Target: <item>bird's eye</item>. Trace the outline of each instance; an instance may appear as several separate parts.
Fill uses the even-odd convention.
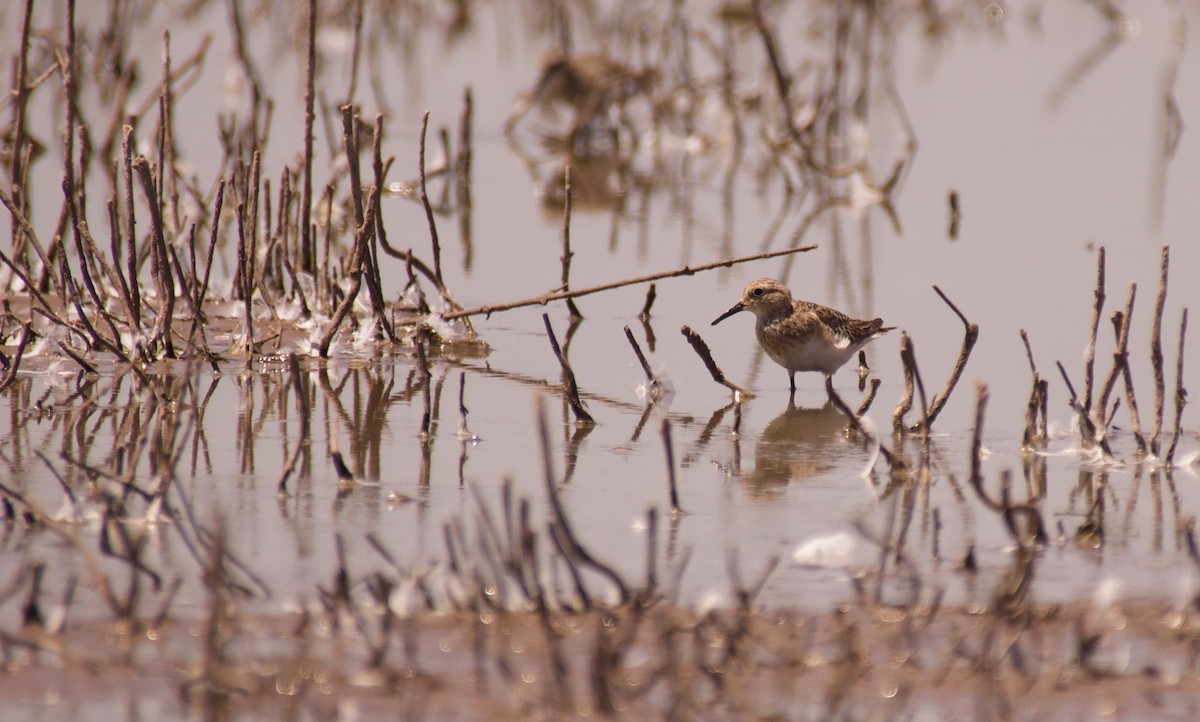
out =
[[[758,297],[762,296],[764,292],[764,288],[756,288],[751,292],[754,296]]]

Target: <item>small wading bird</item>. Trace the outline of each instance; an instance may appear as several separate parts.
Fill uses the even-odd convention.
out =
[[[768,356],[788,371],[791,391],[796,391],[794,373],[818,371],[829,377],[866,344],[895,327],[883,327],[883,321],[878,318],[869,321],[853,319],[836,310],[806,301],[793,299],[787,287],[773,279],[757,279],[746,285],[740,301],[712,322],[714,326],[721,321],[741,311],[750,311],[756,318],[755,336]]]

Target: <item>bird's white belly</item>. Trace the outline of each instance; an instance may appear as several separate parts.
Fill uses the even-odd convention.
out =
[[[845,340],[845,345],[837,345],[827,338],[814,336],[806,340],[792,340],[789,344],[776,347],[767,343],[763,344],[764,350],[771,359],[791,372],[821,372],[828,375],[833,373],[850,359],[862,344],[852,344]]]

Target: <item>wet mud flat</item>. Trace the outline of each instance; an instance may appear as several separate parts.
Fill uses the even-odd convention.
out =
[[[1003,612],[924,604],[904,608],[855,599],[828,613],[736,608],[699,613],[661,600],[587,613],[482,611],[391,620],[402,643],[374,656],[344,627],[380,625],[379,610],[336,615],[226,616],[216,632],[202,619],[190,624],[174,619],[151,629],[132,630],[113,623],[79,624],[68,637],[5,634],[5,670],[0,682],[8,719],[70,718],[73,714],[187,719],[370,719],[385,715],[413,719],[746,719],[1045,719],[1188,720],[1200,712],[1200,611],[1152,602],[1132,602],[1101,608],[1089,603],[1020,606]]]
[[[1193,719],[1200,715],[1197,436],[1186,388],[1198,366],[1186,315],[1197,302],[1195,220],[1186,123],[1192,104],[1189,9],[1147,4],[1136,18],[1107,3],[803,2],[592,4],[326,0],[295,4],[200,1],[183,4],[28,0],[0,5],[10,101],[3,107],[0,287],[0,690],[5,719],[896,719]],[[747,328],[707,326],[750,279],[764,276],[862,318],[882,317],[897,330],[834,380],[802,382],[798,404]],[[1055,178],[1051,201],[1007,194]],[[1037,160],[1016,173],[1005,162],[1015,146]]]

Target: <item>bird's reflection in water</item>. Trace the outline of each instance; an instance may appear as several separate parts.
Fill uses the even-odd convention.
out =
[[[794,399],[789,399],[788,407],[765,427],[755,442],[755,469],[743,473],[741,480],[750,495],[767,495],[780,492],[791,480],[800,481],[829,472],[837,466],[841,453],[834,447],[846,447],[846,419],[829,401],[819,408],[803,408],[795,406]]]

